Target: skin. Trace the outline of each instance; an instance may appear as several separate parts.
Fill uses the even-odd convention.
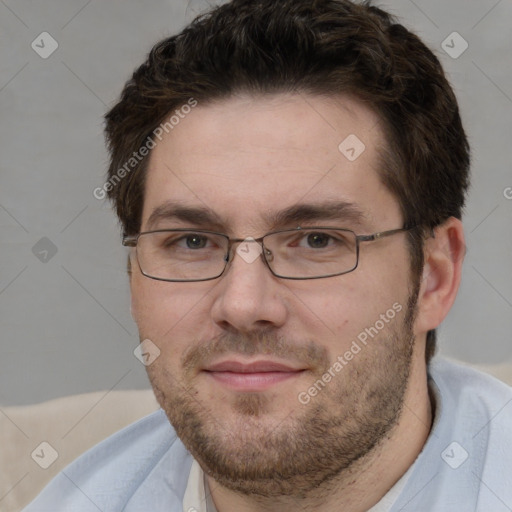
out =
[[[223,276],[211,281],[187,283],[161,282],[142,276],[132,252],[132,312],[142,339],[150,339],[162,353],[147,369],[156,396],[184,443],[205,470],[212,496],[219,512],[242,511],[342,510],[356,512],[368,510],[398,481],[419,454],[431,430],[433,405],[429,397],[424,356],[426,332],[438,326],[452,305],[459,285],[464,243],[461,222],[452,218],[436,229],[435,237],[425,242],[425,269],[416,289],[409,273],[409,254],[404,233],[362,245],[359,266],[354,272],[326,279],[294,281],[280,279],[272,275],[260,257],[250,264],[236,253]],[[216,214],[221,225],[193,224],[196,229],[215,229],[237,238],[259,237],[275,229],[295,228],[297,224],[273,225],[266,214],[299,204],[319,204],[334,200],[350,202],[365,214],[357,223],[352,219],[304,221],[300,225],[329,225],[352,229],[360,235],[402,227],[403,219],[396,198],[379,182],[377,149],[385,144],[378,116],[355,98],[281,94],[273,96],[240,96],[198,106],[153,149],[148,170],[141,230],[188,227],[192,224],[170,218],[151,225],[147,222],[154,209],[169,201],[190,207],[208,208]],[[235,390],[202,371],[208,364],[229,359],[245,362],[270,359],[304,370],[257,393]],[[367,327],[373,326],[396,302],[404,308],[367,343],[306,406],[297,399],[300,392],[307,391]],[[366,149],[353,163],[338,151],[338,144],[352,133],[364,142]]]

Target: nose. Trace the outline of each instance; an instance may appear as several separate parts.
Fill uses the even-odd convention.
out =
[[[224,329],[240,332],[250,332],[264,328],[281,327],[286,321],[288,310],[286,298],[286,288],[282,280],[272,275],[261,254],[262,248],[261,244],[251,239],[239,243],[232,254],[230,263],[212,291],[214,295],[214,300],[211,311],[213,321]]]

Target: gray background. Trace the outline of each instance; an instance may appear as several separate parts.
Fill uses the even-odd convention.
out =
[[[107,158],[103,144],[102,115],[116,99],[124,83],[156,41],[179,30],[207,2],[124,0],[49,0],[42,2],[23,0],[0,0],[0,322],[2,339],[0,361],[0,405],[25,404],[76,393],[98,390],[149,387],[143,365],[132,355],[139,339],[129,311],[129,290],[118,226],[108,204],[93,197],[93,190],[103,184]],[[378,3],[400,16],[404,24],[415,30],[440,57],[456,91],[473,151],[473,184],[465,216],[468,250],[464,267],[463,284],[451,314],[439,330],[441,353],[470,362],[493,363],[512,360],[512,227],[512,179],[511,137],[512,131],[512,0],[415,0],[386,0]],[[52,55],[43,60],[30,46],[46,30],[60,45]],[[442,49],[442,42],[456,30],[470,47],[456,59]],[[461,40],[450,38],[447,43],[459,51]]]

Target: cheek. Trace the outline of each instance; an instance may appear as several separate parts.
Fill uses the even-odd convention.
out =
[[[206,324],[205,320],[208,313],[207,301],[208,295],[205,290],[194,289],[195,285],[190,283],[183,284],[162,282],[149,279],[139,274],[138,276],[133,276],[131,285],[132,303],[132,311],[141,339],[149,338],[158,345],[162,352],[172,351],[175,357],[176,353],[181,351],[193,339],[201,339],[201,330]]]
[[[295,317],[299,319],[301,326],[329,350],[333,359],[346,351],[354,340],[364,338],[368,328],[374,334],[376,322],[379,334],[399,325],[405,312],[408,297],[407,276],[406,270],[389,268],[380,274],[365,272],[365,269],[358,269],[353,273],[336,278],[320,287],[310,287],[295,292],[300,299],[296,302],[302,311],[296,310]],[[368,340],[374,339],[369,336]]]
[[[157,282],[149,279],[139,273],[133,274],[131,282],[131,302],[133,315],[141,334],[147,331],[150,325],[158,325],[160,322],[160,317],[165,307],[163,307],[168,299],[158,292],[160,287],[156,286]]]

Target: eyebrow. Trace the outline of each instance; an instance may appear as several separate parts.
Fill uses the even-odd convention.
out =
[[[280,211],[271,211],[263,214],[263,219],[271,230],[287,227],[297,227],[302,224],[314,221],[336,221],[349,222],[360,226],[368,217],[356,204],[343,201],[331,201],[316,203],[305,203],[293,205]],[[171,201],[169,201],[155,208],[150,215],[146,224],[146,229],[153,229],[159,222],[170,221],[180,221],[218,231],[225,232],[228,222],[210,208],[189,206]]]
[[[147,229],[152,229],[158,222],[176,220],[196,225],[207,226],[211,229],[221,231],[225,228],[225,223],[222,218],[209,208],[205,207],[193,207],[180,204],[172,201],[168,201],[157,207],[153,210],[147,221]]]
[[[355,204],[344,201],[327,201],[319,203],[304,203],[291,206],[281,211],[271,213],[266,215],[267,222],[272,225],[273,229],[289,225],[301,224],[313,221],[321,221],[326,220],[348,222],[354,224],[361,225],[367,219],[367,215]]]

